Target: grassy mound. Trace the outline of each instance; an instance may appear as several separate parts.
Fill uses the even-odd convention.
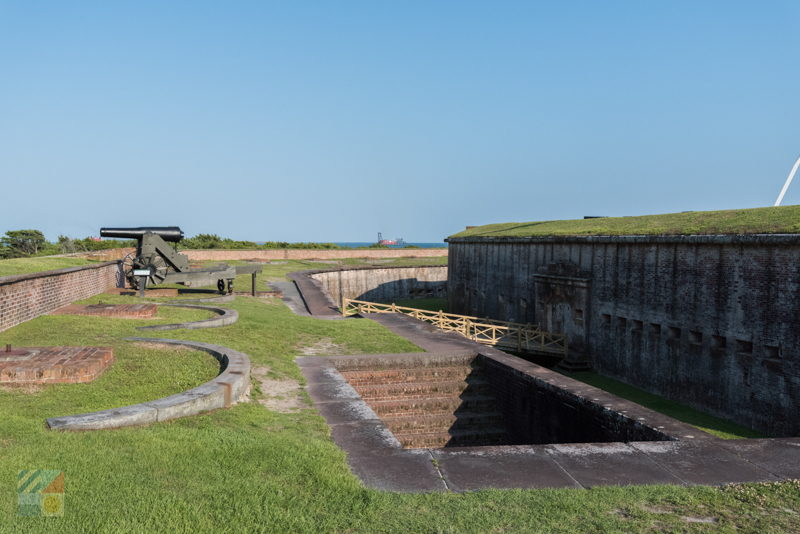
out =
[[[473,227],[451,236],[451,238],[474,237],[516,237],[586,235],[678,235],[763,234],[800,233],[800,205],[791,206],[715,211],[687,212],[655,215],[533,222],[521,223],[500,223]]]
[[[0,260],[0,277],[19,275],[86,265],[93,263],[92,261],[83,258],[65,257],[31,257],[29,258],[24,258],[4,259]]]

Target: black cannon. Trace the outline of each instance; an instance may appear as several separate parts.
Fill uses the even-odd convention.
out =
[[[146,233],[151,233],[157,235],[166,242],[179,242],[183,239],[184,235],[183,231],[178,226],[171,226],[167,227],[149,227],[127,228],[101,228],[100,235],[103,237],[140,240]]]
[[[101,228],[100,236],[107,237],[138,240],[136,252],[125,257],[122,262],[123,273],[131,287],[143,291],[146,286],[167,283],[173,283],[197,287],[216,284],[220,292],[232,292],[233,281],[237,274],[253,274],[253,293],[255,293],[255,274],[263,269],[260,265],[250,265],[232,266],[221,264],[204,269],[190,269],[188,257],[177,252],[175,245],[183,239],[184,234],[178,226],[164,227],[112,228]]]

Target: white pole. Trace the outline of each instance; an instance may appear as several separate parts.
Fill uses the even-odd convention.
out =
[[[786,192],[800,166],[800,157],[799,157],[792,168],[782,189],[774,205],[775,206],[780,206]]]

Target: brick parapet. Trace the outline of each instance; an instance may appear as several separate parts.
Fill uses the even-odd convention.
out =
[[[191,261],[224,261],[247,260],[261,261],[282,260],[333,260],[349,258],[363,258],[374,259],[393,258],[446,257],[448,253],[447,248],[436,248],[434,249],[279,249],[257,250],[184,250],[180,253],[187,255]]]
[[[0,332],[24,322],[54,311],[75,301],[91,297],[116,286],[119,269],[116,261],[97,264],[14,276],[0,277]]]

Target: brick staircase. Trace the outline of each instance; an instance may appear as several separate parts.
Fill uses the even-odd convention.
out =
[[[507,443],[508,439],[503,419],[489,385],[482,377],[480,368],[474,365],[466,364],[453,366],[348,370],[341,373],[393,433],[405,448],[436,448],[450,446],[500,445]]]

